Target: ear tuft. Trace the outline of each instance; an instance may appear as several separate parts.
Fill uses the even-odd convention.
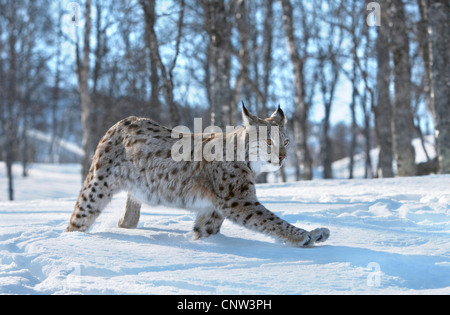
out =
[[[244,126],[248,126],[252,125],[253,117],[253,116],[248,110],[245,106],[244,102],[242,100],[242,118]]]
[[[287,123],[287,118],[284,113],[280,106],[280,104],[278,104],[277,110],[269,117],[272,118],[279,122],[282,126],[283,125]]]

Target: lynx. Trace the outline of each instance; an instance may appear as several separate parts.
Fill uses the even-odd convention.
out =
[[[197,239],[218,233],[225,218],[252,230],[267,234],[282,242],[299,247],[303,247],[327,240],[331,232],[325,228],[318,228],[312,231],[308,231],[295,227],[268,210],[258,201],[255,190],[255,178],[260,171],[274,171],[280,168],[286,157],[286,152],[289,142],[285,130],[287,119],[280,106],[269,118],[263,119],[251,114],[243,104],[242,110],[243,126],[228,133],[202,135],[202,146],[215,144],[219,141],[230,141],[236,150],[238,141],[230,140],[241,140],[245,145],[245,158],[241,160],[226,161],[222,159],[174,161],[172,148],[179,138],[173,138],[172,130],[162,126],[150,119],[129,117],[119,122],[109,129],[98,145],[91,167],[77,201],[67,231],[87,231],[109,202],[114,194],[123,190],[128,191],[127,205],[118,226],[125,228],[137,228],[142,202],[152,205],[163,205],[186,209],[196,212],[196,217],[193,229],[193,238]],[[248,131],[253,127],[267,126],[267,136],[255,139],[248,136]],[[248,152],[253,147],[262,152],[279,152],[275,155],[266,153],[259,154],[257,160],[250,160]],[[195,134],[180,134],[184,137],[194,138]],[[272,132],[275,126],[278,132]]]

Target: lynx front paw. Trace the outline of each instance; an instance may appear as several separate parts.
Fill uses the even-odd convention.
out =
[[[314,244],[315,243],[323,242],[325,241],[329,238],[330,234],[330,233],[329,229],[325,228],[317,228],[317,229],[310,231],[308,234],[310,238],[310,242],[302,246],[309,246]]]
[[[220,227],[213,227],[209,226],[205,227],[196,227],[198,226],[194,227],[193,232],[192,238],[193,240],[197,240],[201,238],[206,238],[212,235],[216,235],[220,230]]]
[[[75,223],[70,223],[68,227],[66,228],[65,232],[85,232],[87,229],[87,227],[81,225],[73,224]]]

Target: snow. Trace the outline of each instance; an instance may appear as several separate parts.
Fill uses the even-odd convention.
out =
[[[436,157],[436,152],[434,143],[435,139],[432,135],[424,136],[424,144],[426,151],[426,153],[419,138],[413,139],[412,144],[415,150],[415,163],[417,164],[429,161],[427,160],[427,153],[430,160]],[[349,178],[349,173],[350,157],[347,157],[337,161],[332,164],[333,176],[335,178]],[[365,174],[365,161],[366,163],[365,153],[359,153],[354,156],[354,178],[364,178]],[[378,163],[380,149],[378,147],[370,150],[370,157],[371,157],[373,173],[375,174]],[[316,178],[321,178],[323,173],[323,168],[319,167],[315,175]],[[395,161],[393,161],[393,167],[395,173],[397,166]]]
[[[77,156],[81,157],[85,154],[84,153],[83,149],[78,145],[72,142],[62,139],[58,137],[55,137],[55,141],[60,148],[64,149],[73,154]],[[27,130],[27,136],[34,140],[39,140],[50,144],[53,140],[51,135],[42,131],[34,129],[29,129],[31,130]]]
[[[218,235],[196,241],[191,240],[194,214],[183,210],[161,207],[143,206],[140,223],[137,229],[119,229],[117,224],[125,204],[126,193],[117,195],[88,233],[64,233],[81,186],[80,169],[78,165],[55,165],[35,164],[31,166],[29,179],[20,178],[20,167],[15,165],[17,202],[6,201],[6,180],[4,164],[0,163],[0,283],[0,293],[7,294],[450,294],[450,175],[384,179],[327,180],[257,185],[258,198],[264,205],[289,222],[306,229],[326,227],[331,230],[330,240],[320,245],[310,248],[294,248],[226,221]]]

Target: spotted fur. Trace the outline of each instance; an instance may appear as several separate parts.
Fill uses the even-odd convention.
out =
[[[119,223],[121,227],[136,227],[138,222],[141,202],[153,205],[159,204],[191,210],[197,213],[193,231],[194,239],[211,236],[218,233],[225,218],[250,229],[267,234],[295,246],[305,246],[324,241],[329,237],[329,229],[321,228],[309,232],[291,225],[264,207],[256,198],[255,181],[258,172],[266,170],[276,170],[281,166],[286,156],[288,142],[285,130],[286,117],[279,107],[271,117],[264,120],[253,115],[243,106],[243,116],[244,126],[220,137],[216,135],[205,135],[202,142],[203,146],[228,139],[244,139],[246,151],[253,146],[269,145],[263,141],[249,141],[246,131],[253,126],[268,126],[271,149],[277,149],[279,154],[275,157],[262,156],[256,161],[249,161],[247,152],[244,161],[216,161],[196,160],[175,162],[172,158],[172,146],[180,139],[172,137],[172,131],[149,119],[133,117],[129,117],[119,122],[109,129],[98,145],[90,170],[76,203],[75,208],[66,231],[87,231],[109,202],[115,193],[124,190],[130,192],[124,215]],[[278,126],[280,131],[276,139],[270,132],[272,126]],[[183,135],[193,138],[193,135]]]

